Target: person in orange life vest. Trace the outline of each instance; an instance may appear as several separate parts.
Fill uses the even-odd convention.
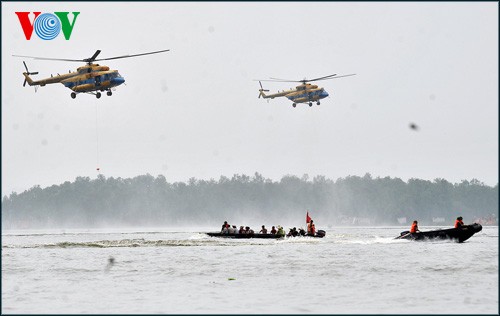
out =
[[[464,226],[463,219],[460,215],[459,218],[458,216],[455,222],[455,226],[453,227],[458,228],[459,228],[463,226]]]
[[[418,222],[415,220],[414,220],[410,229],[410,233],[420,233],[419,229],[418,228]]]
[[[312,219],[311,219],[307,226],[308,234],[314,236],[315,234],[315,226]]]

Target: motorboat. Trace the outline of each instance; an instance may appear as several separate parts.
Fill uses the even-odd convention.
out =
[[[308,235],[286,236],[275,234],[266,233],[266,234],[257,233],[249,234],[244,233],[240,234],[217,232],[211,232],[205,233],[212,237],[230,238],[239,239],[261,238],[262,239],[277,239],[287,237],[295,238],[298,237],[304,237],[323,238],[327,233],[323,230],[318,230],[315,235]]]
[[[482,231],[482,227],[479,223],[475,223],[470,225],[465,225],[461,227],[457,228],[443,229],[423,232],[411,233],[408,231],[402,231],[400,235],[394,239],[403,239],[421,241],[439,239],[449,239],[454,240],[460,243],[463,242],[471,237],[476,233]]]

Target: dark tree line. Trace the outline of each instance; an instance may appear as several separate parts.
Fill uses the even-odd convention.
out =
[[[322,176],[316,176],[312,180],[306,175],[301,177],[286,175],[279,181],[273,181],[256,172],[252,177],[237,174],[230,178],[222,176],[217,180],[200,180],[192,178],[185,182],[169,183],[163,175],[155,177],[148,174],[126,179],[100,176],[95,179],[87,177],[77,177],[74,182],[67,182],[45,188],[35,186],[24,192],[11,194],[2,199],[2,224],[4,228],[61,227],[90,227],[130,225],[139,226],[178,226],[199,225],[219,227],[223,220],[244,224],[277,223],[288,220],[302,224],[307,209],[323,226],[340,224],[343,218],[368,218],[372,224],[398,224],[397,218],[405,217],[409,220],[418,219],[421,224],[432,224],[432,218],[441,217],[450,225],[457,215],[463,215],[465,221],[471,222],[478,217],[498,216],[498,184],[491,188],[476,179],[453,184],[443,179],[427,180],[411,179],[406,182],[398,178],[372,178],[370,174],[340,178],[335,181]]]

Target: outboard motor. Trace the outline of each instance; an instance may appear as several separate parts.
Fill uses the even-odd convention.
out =
[[[316,232],[316,236],[320,237],[324,237],[326,234],[327,233],[323,230],[319,230]]]

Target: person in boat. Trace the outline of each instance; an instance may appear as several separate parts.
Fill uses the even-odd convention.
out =
[[[226,229],[226,231],[229,227],[229,223],[228,225],[227,221],[224,221],[224,224],[222,225],[221,232],[224,233],[224,229]]]
[[[223,224],[222,233],[223,234],[228,234],[230,233],[230,229],[231,227],[226,221],[224,226]]]
[[[412,234],[416,233],[420,233],[419,229],[418,228],[418,221],[414,220],[410,229],[410,233]]]
[[[299,235],[304,236],[306,235],[306,231],[301,227],[299,230]]]
[[[290,230],[288,234],[286,235],[289,237],[294,237],[298,236],[299,232],[297,231],[296,227],[292,227],[294,228],[290,228]]]
[[[274,234],[273,235],[277,233],[277,231],[275,227],[276,226],[272,226],[272,228],[270,232],[272,233],[270,234]]]
[[[244,227],[245,226],[240,226],[239,230],[239,234],[245,234],[246,233]]]
[[[455,222],[455,226],[453,227],[457,228],[460,228],[464,226],[463,219],[460,215],[459,218],[458,216]]]
[[[265,225],[262,225],[262,229],[260,231],[261,234],[267,234],[267,228],[266,230]]]
[[[278,227],[277,236],[284,237],[285,235],[285,233],[283,227],[282,227],[278,225]]]
[[[235,229],[234,227],[236,226],[232,225],[234,226],[229,225],[228,230],[228,234],[233,234],[235,233]]]
[[[307,235],[314,236],[316,232],[315,226],[313,221],[312,218],[308,224],[307,230],[308,229]]]
[[[252,235],[253,233],[254,235],[254,231],[248,226],[245,228],[245,233],[248,234]]]
[[[233,230],[234,235],[235,234],[239,234],[239,231],[236,225],[234,225],[232,226]]]

